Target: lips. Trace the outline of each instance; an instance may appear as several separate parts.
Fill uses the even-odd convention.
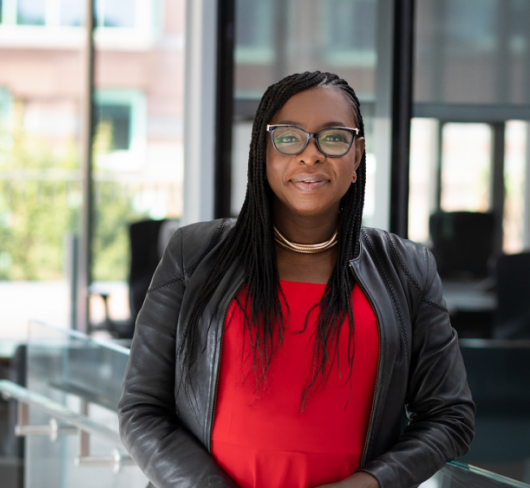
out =
[[[291,181],[297,189],[305,193],[317,190],[322,188],[329,182],[329,178],[325,177],[326,176],[319,174],[314,175],[299,175],[291,179]]]

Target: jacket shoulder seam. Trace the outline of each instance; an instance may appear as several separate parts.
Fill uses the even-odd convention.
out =
[[[417,281],[404,264],[396,248],[390,233],[385,232],[385,236],[391,250],[391,252],[395,259],[398,266],[403,273],[419,294],[422,302],[437,309],[442,311],[447,312],[447,309],[441,305],[425,297],[425,293],[424,290]]]
[[[195,263],[187,270],[187,274],[191,277],[192,274],[202,261],[211,251],[218,243],[228,220],[227,218],[223,218],[218,227],[208,246]]]
[[[221,222],[217,229],[208,246],[199,258],[188,270],[184,270],[184,274],[183,275],[169,280],[152,288],[149,289],[147,293],[151,293],[152,292],[179,282],[185,281],[186,275],[190,274],[191,275],[205,257],[213,248],[218,243],[219,239],[228,219],[224,218]]]

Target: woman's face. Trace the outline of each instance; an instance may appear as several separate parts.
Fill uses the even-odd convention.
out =
[[[266,174],[268,182],[274,194],[274,211],[285,212],[304,217],[316,216],[335,215],[339,209],[340,201],[352,183],[353,173],[359,166],[364,149],[364,138],[355,138],[349,152],[340,157],[328,157],[318,150],[315,139],[311,138],[303,152],[295,156],[282,155],[274,149],[269,133],[267,136],[266,163]],[[310,133],[315,133],[325,128],[336,127],[357,128],[353,107],[345,94],[339,89],[323,87],[302,91],[291,97],[270,122],[271,125],[293,125],[304,129]]]

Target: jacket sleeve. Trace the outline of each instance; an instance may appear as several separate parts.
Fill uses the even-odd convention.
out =
[[[199,441],[181,425],[176,410],[174,391],[175,387],[175,346],[176,328],[185,287],[185,271],[182,260],[182,231],[178,230],[172,238],[156,271],[144,304],[139,314],[125,375],[122,395],[118,407],[120,432],[123,443],[133,459],[156,488],[193,487],[226,488],[237,488],[235,484],[219,466]]]
[[[366,465],[361,469],[375,476],[382,488],[407,488],[416,486],[430,477],[449,460],[466,454],[473,438],[475,408],[467,382],[466,373],[458,342],[457,335],[451,325],[442,295],[442,284],[437,272],[434,258],[428,249],[424,249],[424,263],[426,271],[420,301],[413,319],[410,373],[408,381],[406,408],[409,422],[403,433],[392,448]]]

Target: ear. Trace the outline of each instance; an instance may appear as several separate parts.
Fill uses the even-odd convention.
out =
[[[362,157],[363,154],[365,150],[365,138],[363,137],[359,137],[354,140],[355,152],[355,164],[354,168],[356,172],[360,164]]]

